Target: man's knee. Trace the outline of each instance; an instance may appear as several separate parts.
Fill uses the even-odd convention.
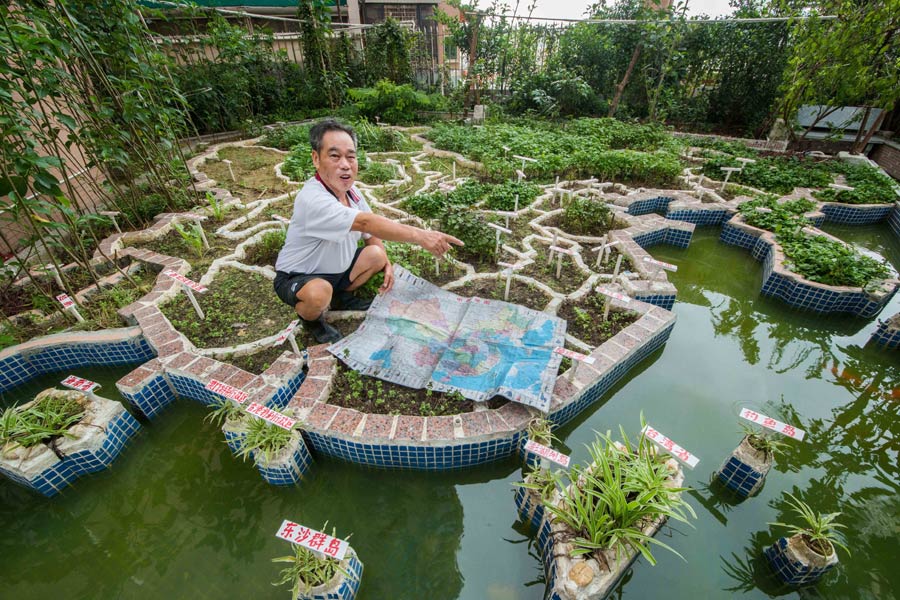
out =
[[[333,289],[330,283],[323,279],[312,279],[305,284],[296,294],[298,304],[296,307],[298,314],[305,319],[312,320],[318,318],[330,303],[333,293]]]
[[[364,248],[357,262],[365,260],[364,266],[367,266],[366,270],[374,270],[374,272],[378,272],[384,268],[387,262],[387,256],[385,251],[381,246],[371,245]]]

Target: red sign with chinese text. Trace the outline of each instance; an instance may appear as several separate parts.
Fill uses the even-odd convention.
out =
[[[318,531],[307,528],[297,523],[285,519],[276,534],[279,538],[305,547],[321,554],[339,561],[343,559],[349,547],[349,542],[333,537]]]

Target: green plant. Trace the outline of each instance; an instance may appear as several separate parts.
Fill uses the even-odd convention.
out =
[[[394,166],[388,163],[368,162],[361,166],[359,176],[361,182],[371,185],[378,185],[383,184],[396,177],[396,172]]]
[[[892,275],[888,267],[872,258],[862,255],[849,245],[821,236],[809,236],[802,234],[781,233],[776,237],[783,250],[786,259],[785,266],[808,280],[835,286],[865,287],[871,282],[886,279]]]
[[[591,554],[603,562],[602,550],[622,552],[639,551],[652,565],[656,562],[649,547],[652,543],[678,554],[674,549],[644,533],[645,527],[665,516],[688,524],[688,515],[697,518],[693,510],[680,495],[684,488],[671,487],[672,472],[666,461],[642,435],[635,446],[620,427],[623,443],[618,445],[608,435],[600,435],[588,448],[592,463],[586,467],[576,465],[571,472],[572,484],[561,491],[561,501],[557,504],[545,504],[546,509],[569,529],[573,545],[572,556]]]
[[[227,421],[235,421],[242,420],[247,414],[244,409],[233,401],[222,398],[217,400],[212,404],[213,410],[204,417],[205,421],[210,422],[220,427]]]
[[[805,503],[789,493],[787,502],[799,518],[800,524],[788,524],[779,522],[769,523],[769,525],[786,528],[792,536],[800,535],[810,548],[822,555],[828,557],[834,552],[834,546],[839,547],[850,555],[850,551],[838,534],[838,529],[846,527],[835,520],[843,513],[838,512],[825,514],[815,512]]]
[[[212,218],[217,221],[222,220],[226,211],[226,207],[224,207],[219,199],[213,194],[209,192],[206,192],[205,197],[208,205],[210,209]]]
[[[740,204],[738,208],[743,219],[749,225],[777,233],[784,232],[795,232],[810,224],[810,220],[802,215],[815,209],[815,205],[812,201],[802,198],[782,203],[778,203],[777,196],[765,195]]]
[[[601,236],[611,227],[613,220],[613,214],[606,202],[575,196],[567,203],[562,216],[562,224],[566,231],[579,235]]]
[[[275,455],[290,443],[294,432],[255,417],[248,422],[246,434],[241,440],[241,446],[236,455],[245,460],[249,457],[254,457],[258,462],[269,463]]]
[[[415,122],[417,111],[429,110],[432,105],[431,99],[426,95],[417,91],[410,84],[397,85],[383,78],[375,84],[373,88],[350,89],[350,96],[355,102],[360,115],[373,120],[377,117],[389,123],[402,124]]]
[[[845,175],[846,183],[854,189],[844,190],[827,189],[813,192],[814,197],[824,202],[836,202],[850,204],[878,204],[894,202],[898,200],[897,183],[874,168],[864,165],[846,167]]]
[[[748,423],[741,423],[741,429],[751,447],[758,451],[762,452],[768,457],[773,457],[779,452],[788,447],[786,443],[776,438],[774,434],[760,430]]]
[[[551,501],[553,494],[560,486],[560,477],[549,470],[549,469],[539,468],[528,473],[523,482],[513,482],[514,486],[536,491],[539,495],[542,502],[546,504]]]
[[[31,447],[40,443],[49,442],[54,451],[53,441],[60,436],[69,436],[67,430],[84,417],[85,409],[83,398],[70,393],[55,391],[41,396],[30,406],[26,408],[12,407],[5,410],[0,418],[0,447],[14,446]]]
[[[274,265],[276,257],[284,245],[286,238],[286,231],[283,229],[274,229],[264,233],[256,244],[253,245],[248,249],[246,258],[249,263],[260,265],[264,264],[269,265]]]
[[[552,434],[553,422],[540,416],[536,416],[529,421],[526,428],[526,433],[528,439],[549,447],[553,442],[559,440]]]
[[[201,226],[195,222],[193,222],[186,226],[180,223],[173,223],[173,227],[190,250],[198,257],[202,258],[204,253],[204,247]]]
[[[297,598],[302,590],[306,594],[313,588],[329,582],[338,572],[349,579],[355,577],[343,568],[338,560],[327,556],[322,558],[318,556],[311,550],[298,544],[292,544],[293,554],[271,559],[276,563],[288,563],[288,566],[280,571],[281,579],[271,585],[275,586],[286,585],[291,585],[292,598]],[[332,530],[332,537],[336,532]],[[327,528],[327,522],[323,528]]]

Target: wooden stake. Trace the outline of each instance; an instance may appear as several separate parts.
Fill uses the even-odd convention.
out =
[[[619,272],[623,258],[623,254],[619,254],[617,258],[613,275],[614,279],[619,273]]]
[[[231,161],[226,159],[226,160],[221,161],[226,164],[228,168],[230,176],[233,182],[236,182],[236,178],[232,168],[232,163]]]
[[[301,356],[301,352],[296,341],[295,333],[293,332],[289,335],[288,340],[294,353]]]
[[[559,279],[561,274],[561,269],[563,254],[562,252],[559,252],[557,256],[557,261],[556,278]]]
[[[182,289],[186,294],[190,301],[193,307],[201,320],[205,320],[205,315],[195,297],[192,290],[186,284],[182,283]]]

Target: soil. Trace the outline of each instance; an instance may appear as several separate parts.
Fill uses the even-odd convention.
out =
[[[512,279],[508,302],[540,311],[544,309],[551,299],[548,295],[533,285]],[[505,276],[500,278],[487,278],[467,282],[464,286],[451,290],[461,296],[472,297],[476,296],[493,300],[503,300],[506,282]]]
[[[473,411],[475,403],[456,393],[449,394],[422,389],[409,388],[357,373],[338,360],[337,376],[333,380],[333,386],[328,403],[338,406],[355,409],[364,413],[432,416],[453,415]],[[507,403],[507,399],[496,396],[487,402],[488,408],[497,408]]]
[[[534,241],[532,245],[538,253],[533,257],[534,262],[518,271],[518,273],[538,280],[556,290],[566,294],[572,293],[582,285],[588,276],[578,268],[571,256],[563,255],[560,277],[556,279],[557,257],[554,256],[552,262],[548,264],[549,244]]]
[[[568,324],[567,333],[594,347],[598,346],[638,319],[639,314],[629,311],[623,311],[611,308],[609,313],[608,320],[604,322],[602,318],[605,305],[604,298],[599,295],[589,295],[577,302],[567,300],[563,302],[558,311],[558,316],[566,320]],[[575,308],[584,311],[579,315]]]
[[[207,159],[200,169],[217,182],[219,186],[229,189],[233,195],[247,202],[256,200],[262,197],[273,197],[291,190],[287,183],[275,176],[274,167],[279,163],[283,162],[286,156],[269,150],[251,147],[227,147],[218,151],[219,160]],[[222,160],[231,160],[236,181],[232,180],[227,164]]]
[[[199,318],[185,294],[181,294],[161,307],[162,312],[167,316],[175,328],[184,334],[197,346],[202,348],[225,347],[238,345],[276,334],[296,317],[292,309],[280,301],[274,293],[271,281],[260,275],[231,268],[224,268],[219,273],[205,294],[194,294],[206,317],[204,321]]]
[[[204,223],[203,227],[211,248],[203,250],[203,255],[198,257],[194,252],[174,229],[165,235],[155,240],[135,245],[135,247],[147,249],[165,255],[187,259],[197,273],[204,273],[214,260],[233,252],[235,247],[236,243],[216,235],[212,232],[218,227]]]
[[[626,229],[629,225],[621,221],[613,220],[612,224],[608,227],[602,227],[589,232],[581,233],[572,232],[566,227],[561,214],[557,214],[544,220],[541,224],[547,227],[555,227],[559,229],[576,235],[592,237],[603,237],[607,235],[609,231],[619,229]]]
[[[452,264],[446,260],[440,260],[439,273],[435,271],[435,262],[433,258],[420,258],[417,256],[410,261],[398,261],[397,263],[419,277],[426,280],[439,287],[456,280],[460,278],[466,274],[465,270]]]
[[[270,367],[272,363],[286,351],[291,351],[290,343],[286,342],[284,344],[268,348],[260,351],[254,354],[237,357],[223,358],[221,360],[249,372],[257,375],[261,374]]]
[[[591,253],[588,265],[594,272],[605,274],[614,274],[616,262],[620,253],[614,247],[611,251],[610,255],[607,259],[606,264],[601,263],[599,269],[597,266],[596,257],[596,253]],[[622,254],[623,258],[619,273],[634,270],[634,266],[630,259],[626,256]]]

